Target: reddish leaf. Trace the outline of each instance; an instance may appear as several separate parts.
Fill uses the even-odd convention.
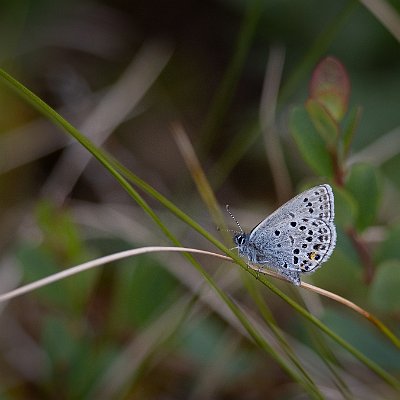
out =
[[[348,105],[350,92],[350,82],[347,72],[342,64],[335,57],[327,57],[318,64],[313,72],[310,84],[310,97],[323,105],[335,121],[340,122],[343,118],[348,109]]]

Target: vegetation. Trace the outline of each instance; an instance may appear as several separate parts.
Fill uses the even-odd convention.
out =
[[[3,250],[0,267],[0,399],[46,398],[125,399],[183,398],[198,399],[297,398],[396,399],[400,392],[400,216],[399,207],[400,177],[399,88],[400,7],[396,3],[332,2],[173,2],[164,11],[159,3],[114,4],[82,2],[4,2],[1,15],[0,128],[2,221],[0,235]],[[250,228],[297,192],[321,182],[330,183],[335,193],[335,221],[338,231],[337,248],[328,262],[298,288],[267,271],[265,275],[247,264],[232,250],[231,221],[223,209],[228,202],[243,226]]]

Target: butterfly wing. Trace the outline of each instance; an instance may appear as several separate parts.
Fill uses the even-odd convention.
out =
[[[334,249],[336,241],[336,230],[333,222],[334,218],[334,201],[332,189],[326,184],[309,189],[290,200],[265,219],[250,232],[249,243],[253,249],[255,263],[264,264],[270,267],[281,271],[288,270],[302,272],[312,272],[328,259]]]
[[[251,231],[250,235],[254,234],[257,230],[262,229],[266,226],[270,226],[278,224],[283,218],[292,218],[299,216],[325,220],[327,222],[333,222],[334,218],[334,196],[331,188],[329,184],[324,184],[312,188],[301,193],[284,204],[262,221]]]

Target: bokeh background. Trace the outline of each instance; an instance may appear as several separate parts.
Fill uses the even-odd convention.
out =
[[[305,186],[326,180],[306,164],[290,132],[289,121],[292,108],[305,102],[313,69],[325,56],[334,56],[346,68],[351,86],[348,110],[360,109],[360,116],[346,166],[363,161],[376,171],[380,198],[373,220],[357,234],[369,251],[378,274],[366,283],[361,256],[340,226],[337,254],[311,279],[318,285],[338,293],[379,316],[395,333],[400,334],[400,211],[400,3],[396,1],[242,1],[238,0],[182,1],[19,1],[3,0],[0,5],[0,66],[50,105],[97,144],[172,201],[213,235],[221,235],[196,189],[172,131],[179,124],[188,135],[220,205],[230,204],[242,226],[248,229]],[[213,399],[308,398],[304,391],[271,355],[261,351],[224,303],[206,285],[202,276],[182,256],[163,254],[129,259],[69,278],[0,305],[0,397],[5,399],[46,398]],[[135,247],[171,244],[161,231],[98,162],[60,129],[2,84],[0,88],[0,293],[4,293],[16,287],[96,257]],[[261,283],[247,280],[237,267],[199,257],[202,265],[246,312],[276,349],[281,349],[275,335],[261,321],[259,306],[249,293],[249,284],[264,300],[275,322],[326,398],[396,398],[396,390],[320,333]],[[397,349],[367,321],[340,305],[277,283],[280,288],[306,307],[334,331],[391,374],[400,376],[400,355]],[[216,249],[152,198],[145,199],[186,247]],[[283,158],[274,157],[276,147]]]

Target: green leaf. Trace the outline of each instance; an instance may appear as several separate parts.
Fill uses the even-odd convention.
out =
[[[208,365],[215,365],[216,358],[226,356],[226,330],[212,318],[204,318],[193,321],[190,321],[184,325],[179,334],[178,340],[179,340],[180,351],[193,360],[207,368]],[[230,379],[237,379],[242,377],[254,369],[255,354],[246,350],[239,349],[235,349],[235,351],[230,353],[228,362],[224,364],[224,376],[230,376]]]
[[[317,286],[328,287],[333,292],[345,297],[356,297],[365,295],[365,285],[362,285],[362,275],[358,257],[350,240],[339,226],[337,229],[337,243],[332,255],[328,261],[312,276],[312,280]],[[305,277],[301,279],[306,281],[309,277]]]
[[[370,301],[378,310],[389,312],[400,312],[400,260],[389,260],[378,266],[375,277],[372,284],[370,292]]]
[[[396,225],[388,231],[384,240],[380,244],[377,249],[375,253],[375,260],[377,264],[381,263],[384,261],[391,260],[395,259],[400,260],[400,225]]]
[[[75,337],[75,340],[78,344],[75,354],[70,359],[70,366],[68,376],[69,386],[69,392],[66,398],[76,399],[93,398],[89,395],[95,386],[97,381],[117,358],[120,354],[109,341],[103,341],[99,346],[99,342],[91,340],[90,335],[87,335],[87,331],[83,331],[80,337]],[[85,339],[81,338],[85,334]]]
[[[46,318],[43,325],[41,344],[43,349],[50,359],[52,375],[50,378],[53,385],[63,386],[69,392],[64,394],[66,398],[87,398],[87,394],[96,379],[115,358],[116,354],[108,343],[104,343],[100,346],[98,341],[93,341],[93,336],[89,335],[89,330],[86,332],[87,325],[77,320],[71,320],[61,316],[57,318],[52,316]]]
[[[38,203],[36,210],[37,222],[42,232],[43,242],[42,240],[41,248],[53,257],[57,266],[57,272],[64,267],[70,267],[93,257],[87,251],[80,236],[80,234],[71,215],[66,209],[57,207],[49,201],[42,201]],[[71,309],[74,308],[76,312],[80,313],[86,305],[89,296],[97,280],[100,269],[96,269],[76,275],[64,281],[62,284],[66,291],[66,295],[69,300]]]
[[[334,188],[335,202],[335,222],[339,225],[345,229],[351,226],[354,226],[354,221],[356,216],[357,210],[357,205],[355,201],[351,195],[346,191],[341,188],[336,187]]]
[[[328,151],[326,144],[314,127],[307,112],[304,107],[295,107],[291,114],[289,124],[291,133],[303,158],[314,171],[319,175],[331,178],[333,177],[333,166],[331,156]]]
[[[44,303],[53,305],[69,312],[72,311],[79,315],[86,306],[88,299],[96,281],[99,269],[92,270],[83,272],[62,281],[50,284],[35,291],[35,295]],[[29,244],[21,244],[16,253],[24,274],[24,283],[30,283],[49,276],[56,273],[60,272],[60,266],[51,252],[43,246],[35,247]]]
[[[357,212],[356,227],[360,232],[371,225],[374,221],[379,207],[380,193],[379,180],[377,172],[375,168],[368,164],[357,164],[352,167],[345,185],[346,188],[356,201],[358,210]]]
[[[36,209],[37,223],[42,231],[44,244],[49,248],[51,252],[56,254],[57,258],[65,264],[69,265],[80,262],[84,257],[86,252],[81,239],[77,228],[71,216],[65,208],[60,209],[48,200],[38,202]]]
[[[336,142],[339,135],[339,129],[337,124],[329,113],[324,106],[317,101],[310,98],[306,103],[306,108],[310,118],[316,130],[324,141],[328,147],[333,147]]]
[[[29,244],[21,244],[16,252],[16,256],[21,266],[23,273],[23,277],[24,283],[29,283],[45,277],[60,271],[59,270],[53,257],[46,251],[42,248],[33,246]],[[51,304],[69,310],[70,304],[64,282],[64,281],[49,285],[48,285],[34,292],[43,303]]]
[[[185,324],[184,328],[181,333],[182,336],[179,341],[181,349],[186,353],[190,354],[190,359],[193,359],[201,363],[209,363],[213,359],[220,339],[223,334],[223,328],[210,318],[201,320],[199,320],[195,323]]]
[[[323,321],[343,338],[352,344],[364,354],[381,366],[390,370],[398,371],[400,368],[400,359],[398,349],[394,349],[393,345],[387,341],[369,325],[368,325],[364,319],[355,318],[344,311],[335,311],[328,308],[323,317]],[[337,348],[332,342],[332,351],[335,352]]]
[[[59,366],[65,365],[72,358],[76,351],[78,344],[67,329],[65,322],[60,318],[50,316],[45,319],[43,324],[42,335],[41,339],[43,348],[50,359],[55,369]]]
[[[170,275],[168,271],[155,261],[154,258],[141,256],[140,259],[125,260],[118,270],[118,275],[116,279],[116,283],[118,290],[114,299],[112,309],[113,325],[119,328],[132,325],[143,326],[157,314],[163,311],[173,299],[173,295],[178,286],[176,280]]]
[[[342,135],[343,151],[343,157],[346,157],[350,151],[352,142],[354,137],[361,118],[361,107],[355,107],[351,109],[351,110],[348,116],[345,127],[344,127]]]

